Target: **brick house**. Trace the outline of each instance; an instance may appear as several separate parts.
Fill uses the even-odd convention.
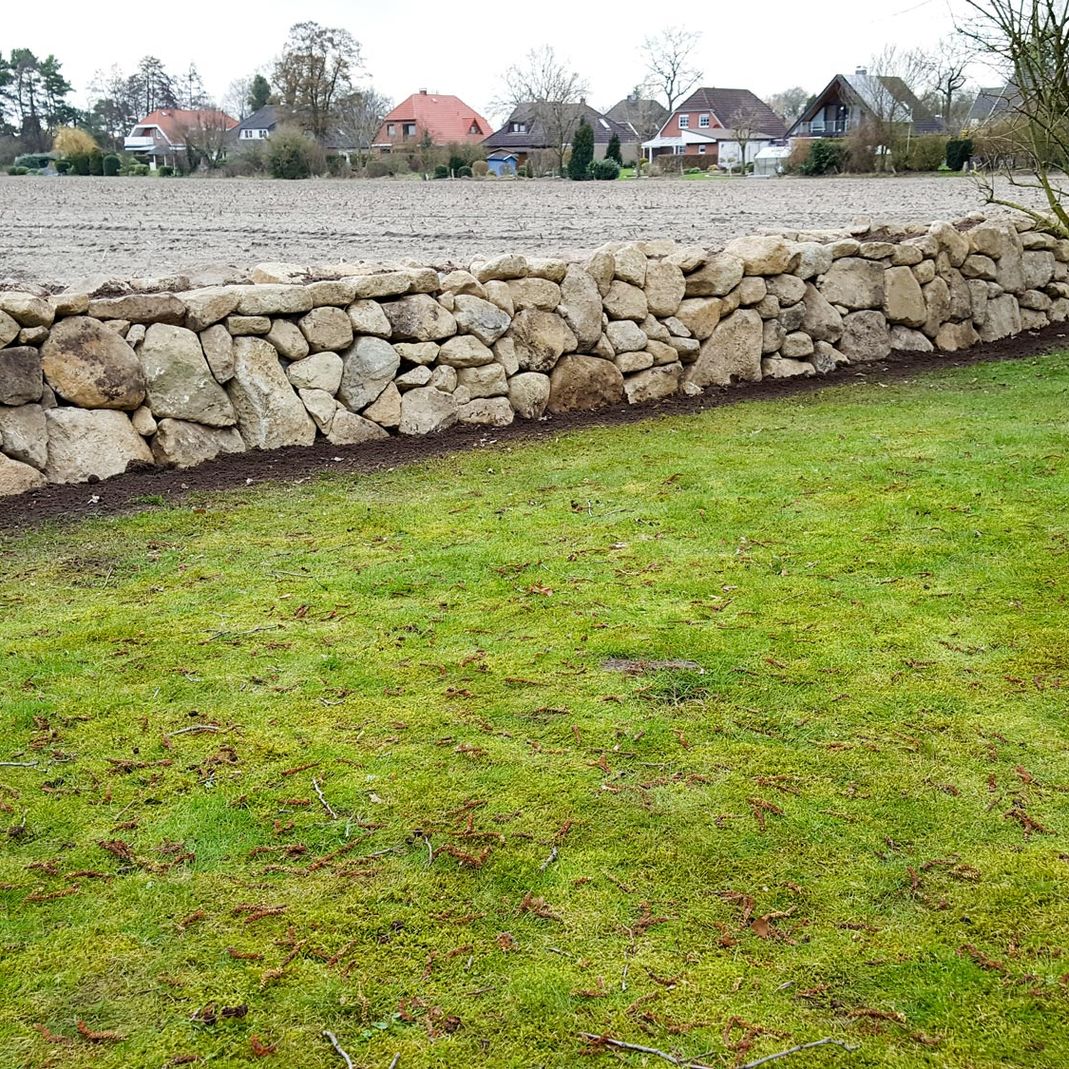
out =
[[[372,149],[386,154],[399,147],[413,147],[426,139],[431,145],[440,146],[451,144],[479,144],[490,134],[492,127],[483,116],[455,96],[428,93],[425,88],[407,98],[386,115],[372,144]]]
[[[124,140],[124,149],[155,170],[159,166],[180,167],[186,157],[187,141],[190,132],[201,132],[201,140],[219,140],[239,124],[237,120],[217,109],[189,109],[165,108],[154,111],[138,122]]]
[[[704,87],[695,91],[680,104],[666,120],[655,137],[642,144],[649,161],[667,155],[686,157],[686,163],[704,167],[715,165],[726,168],[752,162],[754,155],[763,148],[784,140],[787,132],[784,120],[748,89]],[[744,152],[739,136],[744,128],[748,136],[745,147],[746,161],[741,160]]]

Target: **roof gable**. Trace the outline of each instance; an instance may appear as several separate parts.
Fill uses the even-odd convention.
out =
[[[390,111],[384,118],[383,125],[394,124],[414,123],[418,131],[427,133],[435,143],[443,144],[453,141],[462,141],[477,137],[486,137],[492,130],[490,123],[479,113],[455,95],[434,94],[422,91],[411,95]]]
[[[176,109],[157,109],[138,122],[135,126],[156,126],[172,146],[184,144],[185,134],[187,130],[201,126],[230,130],[239,124],[236,120],[219,109]]]
[[[730,129],[737,116],[744,114],[752,118],[752,124],[776,139],[786,136],[787,128],[782,118],[750,90],[733,88],[702,87],[696,90],[680,104],[662,126],[661,133],[669,125],[673,117],[681,113],[709,112],[723,128]]]
[[[522,149],[555,147],[544,127],[537,102],[525,102],[516,106],[503,126],[482,143],[488,148],[507,148]],[[637,141],[636,133],[630,126],[614,121],[584,102],[561,105],[565,109],[569,124],[577,125],[584,119],[592,128],[595,144],[607,144],[615,134],[623,144]],[[526,130],[513,132],[510,128],[515,124],[524,124]]]

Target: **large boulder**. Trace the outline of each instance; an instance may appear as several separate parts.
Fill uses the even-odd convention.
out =
[[[459,294],[455,297],[453,315],[460,331],[465,334],[472,335],[485,345],[491,345],[507,331],[511,322],[511,316],[494,304],[477,296],[469,294]]]
[[[611,319],[632,319],[638,322],[643,321],[649,313],[647,298],[644,290],[619,280],[613,280],[603,300],[603,307]]]
[[[779,275],[789,271],[796,253],[789,242],[780,236],[768,235],[769,236],[755,235],[737,238],[728,243],[725,252],[742,260],[745,273],[749,275]]]
[[[560,413],[595,410],[623,401],[625,396],[623,375],[614,364],[600,358],[580,355],[563,356],[550,375],[550,396],[548,406],[549,412]]]
[[[985,321],[979,332],[981,340],[985,342],[992,342],[1022,332],[1022,323],[1019,303],[1013,295],[1007,293],[988,300]]]
[[[378,424],[371,420],[339,406],[326,433],[327,440],[336,445],[351,445],[388,437],[388,433]]]
[[[510,425],[514,421],[515,415],[507,397],[492,397],[488,398],[476,398],[458,407],[458,422],[463,424],[502,427]]]
[[[33,467],[0,454],[0,497],[22,493],[43,486],[46,481],[44,476]]]
[[[44,385],[41,354],[38,349],[30,346],[20,346],[0,350],[0,404],[15,406],[38,401],[42,396]]]
[[[176,325],[183,323],[186,313],[186,307],[183,301],[171,293],[133,293],[119,297],[90,299],[88,306],[88,315],[96,319],[107,320],[125,320],[132,323],[162,323]]]
[[[644,288],[646,294],[649,313],[654,316],[663,317],[674,316],[685,294],[686,282],[682,272],[679,267],[665,261],[651,261],[646,266]]]
[[[601,333],[602,319],[602,298],[597,283],[589,273],[576,265],[570,265],[561,283],[561,304],[558,311],[575,335],[578,349],[585,351],[590,349],[596,344]]]
[[[796,327],[793,316],[788,316],[789,309],[781,313],[781,320],[786,330],[801,328],[815,340],[834,343],[841,337],[843,329],[842,316],[813,284],[807,283],[802,305],[804,312],[800,317],[801,321]]]
[[[844,319],[844,329],[842,337],[838,343],[838,349],[853,362],[866,362],[885,358],[891,353],[891,338],[886,319],[881,311],[863,310],[847,315]]]
[[[820,288],[823,295],[831,304],[844,306],[850,309],[877,309],[882,307],[885,299],[885,269],[881,263],[855,257],[847,257],[835,261],[825,276]]]
[[[344,364],[342,359],[336,352],[322,351],[303,360],[290,364],[286,371],[287,378],[295,389],[321,389],[333,395],[337,392],[341,382]]]
[[[536,308],[546,311],[555,311],[561,301],[561,290],[559,285],[547,279],[536,277],[521,278],[507,282],[514,309]]]
[[[763,323],[759,314],[754,309],[740,309],[719,323],[713,333],[702,345],[697,361],[688,369],[686,377],[688,383],[703,388],[712,385],[727,385],[735,378],[747,381],[759,381],[761,377],[761,361],[763,345]]]
[[[436,433],[444,430],[453,425],[458,419],[458,403],[453,394],[441,391],[432,386],[428,386],[407,391],[401,398],[401,416],[399,426],[400,434],[417,435]]]
[[[550,379],[548,375],[532,372],[516,374],[508,381],[508,398],[517,415],[525,419],[538,419],[544,414],[550,395]]]
[[[239,295],[233,287],[215,286],[181,293],[177,295],[185,307],[185,316],[184,325],[190,329],[199,332],[218,323],[236,311]]]
[[[890,322],[915,327],[923,326],[927,319],[927,307],[921,287],[908,265],[888,268],[884,273],[885,290],[884,301],[884,313]]]
[[[83,482],[94,478],[104,479],[124,472],[131,463],[153,464],[153,456],[142,437],[135,431],[129,417],[122,411],[65,407],[48,410],[46,414],[49,446],[45,474],[49,482],[58,483]]]
[[[145,397],[146,385],[143,369],[135,353],[122,337],[96,320],[82,315],[63,319],[54,326],[41,350],[41,360],[45,379],[58,395],[73,404],[86,409],[104,409],[133,410],[140,406]]]
[[[393,340],[422,342],[437,341],[451,337],[457,332],[457,320],[432,297],[426,294],[415,294],[381,305],[391,325]]]
[[[675,394],[679,390],[684,370],[679,362],[653,367],[625,377],[624,382],[625,395],[629,404],[644,404],[663,400]]]
[[[0,310],[11,316],[23,327],[48,327],[52,325],[55,315],[55,305],[47,299],[32,294],[19,291],[0,291]]]
[[[159,423],[152,441],[152,453],[157,464],[163,467],[186,468],[195,466],[210,460],[223,453],[236,453],[245,451],[245,445],[236,427],[212,427],[192,422],[164,417]]]
[[[353,334],[362,334],[385,338],[389,338],[392,328],[390,323],[378,302],[367,299],[361,299],[353,302],[348,306],[347,311]]]
[[[337,393],[339,399],[350,411],[359,412],[374,401],[394,378],[400,366],[400,357],[396,349],[383,339],[364,336],[357,339],[343,357],[343,371]]]
[[[236,420],[235,411],[225,391],[212,374],[197,334],[183,327],[154,323],[148,329],[139,354],[146,381],[148,405],[157,420],[164,418],[191,421],[216,427],[232,426]]]
[[[515,353],[520,369],[527,371],[550,371],[564,354],[572,352],[577,348],[578,340],[568,325],[559,315],[534,309],[526,309],[516,314],[509,335],[515,345]]]
[[[300,318],[297,324],[307,342],[312,353],[343,350],[352,344],[354,335],[353,325],[347,312],[342,308],[331,306],[321,306],[313,309]]]
[[[40,404],[31,403],[11,408],[0,406],[0,441],[3,453],[10,458],[40,469],[47,465],[47,428],[45,411]]]
[[[249,448],[270,449],[293,445],[311,445],[315,439],[316,427],[301,401],[290,386],[273,346],[261,338],[246,336],[234,339],[235,372],[226,389],[235,410],[242,439]]]
[[[199,335],[204,356],[215,379],[221,384],[225,384],[234,375],[233,338],[223,324],[217,323],[203,330]]]

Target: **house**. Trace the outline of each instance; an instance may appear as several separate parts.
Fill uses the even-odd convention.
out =
[[[492,155],[500,151],[514,154],[522,167],[530,157],[541,158],[543,154],[555,152],[559,145],[555,130],[561,128],[571,133],[584,118],[594,132],[594,159],[602,159],[614,134],[619,138],[624,163],[633,162],[637,157],[639,139],[633,127],[613,121],[582,101],[577,103],[521,103],[515,107],[504,125],[483,141],[483,147]]]
[[[1012,82],[1000,87],[979,89],[965,124],[965,129],[971,131],[1012,119],[1017,113],[1022,101],[1020,90]]]
[[[913,134],[942,133],[942,123],[919,100],[901,78],[869,74],[862,66],[852,75],[837,74],[813,100],[787,133],[789,138],[826,138],[843,137],[873,122],[893,123],[908,126]]]
[[[161,166],[179,167],[187,158],[187,145],[190,133],[197,132],[201,141],[219,141],[238,125],[237,120],[217,109],[190,109],[166,108],[154,111],[136,124],[124,141],[124,149],[154,169]]]
[[[238,147],[268,139],[278,126],[280,121],[278,110],[275,106],[270,104],[262,107],[238,123],[230,132],[231,139],[237,143]]]
[[[656,135],[668,117],[667,109],[656,100],[642,98],[635,91],[605,112],[605,116],[612,121],[629,126],[636,132],[639,141],[643,141]]]
[[[386,115],[372,144],[372,148],[386,154],[401,146],[412,147],[419,143],[441,146],[452,144],[479,144],[490,134],[492,127],[484,117],[456,96],[428,93],[427,89],[420,89],[418,93],[412,94]]]
[[[695,91],[678,106],[662,125],[656,136],[642,144],[649,160],[666,155],[693,157],[696,165],[708,167],[714,165],[727,169],[751,162],[760,149],[784,140],[787,129],[782,118],[748,89],[704,87]]]
[[[519,165],[519,157],[514,153],[506,151],[499,151],[488,154],[487,158],[488,171],[497,176],[514,176],[517,172]]]

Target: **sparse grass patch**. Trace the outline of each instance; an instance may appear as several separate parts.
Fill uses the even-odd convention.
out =
[[[963,368],[887,386],[844,384],[814,394],[568,433],[546,444],[490,448],[402,470],[258,487],[0,540],[0,1065],[82,1067],[274,1064],[303,1069],[343,1064],[320,1033],[329,1028],[359,1066],[543,1066],[668,1064],[634,1053],[585,1052],[584,1032],[680,1053],[725,1068],[828,1035],[858,1049],[815,1048],[782,1065],[1047,1069],[1069,1061],[1069,766],[1067,630],[1069,626],[1069,361],[1059,356]]]

